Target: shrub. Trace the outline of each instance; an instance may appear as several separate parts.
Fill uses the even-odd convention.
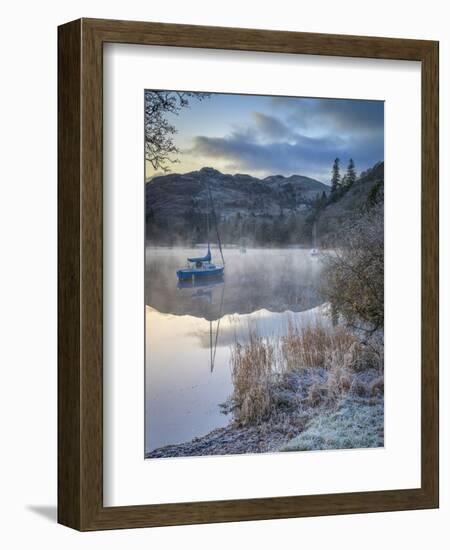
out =
[[[330,302],[333,313],[342,317],[349,326],[371,332],[375,332],[384,327],[384,238],[383,203],[378,203],[345,226],[340,246],[324,258],[324,282],[322,286],[323,296]]]

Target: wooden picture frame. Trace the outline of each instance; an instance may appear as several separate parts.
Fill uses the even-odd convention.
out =
[[[82,531],[105,529],[172,525],[434,508],[438,506],[438,172],[438,43],[432,41],[333,35],[91,19],[82,19],[60,26],[58,32],[58,279],[58,522]],[[112,507],[103,507],[103,462],[102,341],[103,313],[102,280],[103,274],[102,241],[102,46],[107,42],[333,56],[420,61],[422,69],[422,249],[421,488],[414,489],[237,500]]]

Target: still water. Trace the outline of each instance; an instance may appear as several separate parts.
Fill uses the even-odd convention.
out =
[[[231,418],[221,413],[219,404],[224,402],[232,392],[230,361],[231,346],[237,341],[244,343],[251,328],[265,337],[279,337],[286,333],[289,322],[308,323],[322,316],[320,288],[321,259],[302,249],[249,249],[244,253],[237,249],[224,250],[226,265],[223,279],[197,285],[189,284],[179,287],[175,271],[186,264],[186,258],[201,253],[200,249],[177,248],[148,248],[146,253],[145,293],[146,305],[146,376],[145,447],[147,452],[165,445],[185,442],[228,424]],[[217,251],[213,251],[213,261],[219,258]]]

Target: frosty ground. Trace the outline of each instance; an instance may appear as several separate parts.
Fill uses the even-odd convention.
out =
[[[383,380],[378,368],[370,368],[353,373],[337,382],[335,371],[323,367],[314,367],[293,370],[283,375],[273,390],[273,407],[268,417],[259,422],[242,425],[232,422],[227,427],[214,430],[206,435],[178,445],[169,445],[155,450],[147,454],[147,458],[216,455],[225,455],[287,451],[299,451],[382,447],[384,443],[384,409]],[[331,395],[335,384],[341,385],[338,395]],[[224,405],[225,410],[230,407],[229,403]]]

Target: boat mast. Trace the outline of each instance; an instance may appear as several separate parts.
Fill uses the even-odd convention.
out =
[[[220,324],[222,316],[222,312],[224,296],[224,290],[225,286],[224,285],[222,286],[221,299],[219,313],[217,327],[215,337],[214,351],[212,356],[211,359],[211,373],[213,372],[216,354],[218,338],[220,326]],[[212,341],[211,339],[211,343],[212,345]]]
[[[209,344],[210,352],[210,362],[211,368],[210,366],[210,371],[213,372],[213,357],[212,334],[212,320],[209,321],[210,329],[210,346]]]
[[[209,201],[211,205],[211,210],[214,220],[215,225],[218,244],[223,264],[224,266],[225,264],[225,260],[223,254],[222,248],[221,241],[218,229],[217,218],[212,199],[212,196],[209,184],[207,184],[208,193]]]
[[[206,222],[207,239],[208,247],[208,251],[210,248],[210,242],[209,237],[210,233],[209,214],[209,202],[210,198],[208,193],[207,195]],[[208,185],[208,189],[209,191],[209,187]]]

